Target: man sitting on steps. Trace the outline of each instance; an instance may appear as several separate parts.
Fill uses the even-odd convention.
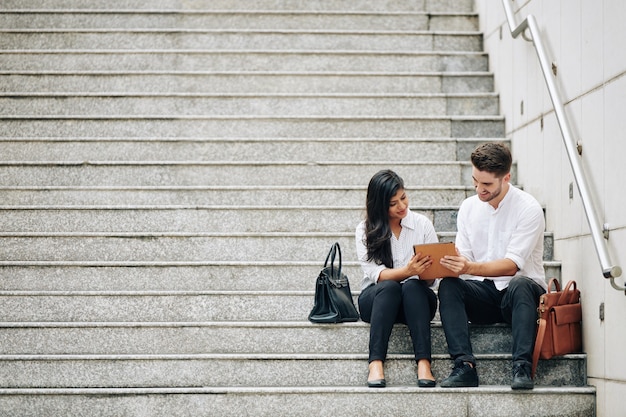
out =
[[[545,224],[542,207],[531,195],[510,185],[512,158],[509,149],[501,143],[488,143],[478,146],[471,155],[473,183],[477,194],[468,198],[461,204],[458,212],[456,245],[458,256],[446,256],[439,262],[452,271],[469,276],[459,278],[449,277],[442,280],[439,287],[440,313],[450,355],[454,362],[452,373],[442,381],[441,387],[478,387],[478,376],[470,339],[468,321],[477,324],[488,324],[506,322],[511,324],[513,340],[513,373],[511,385],[512,389],[532,389],[534,385],[531,375],[531,364],[536,330],[538,298],[547,290],[543,265],[543,243]]]

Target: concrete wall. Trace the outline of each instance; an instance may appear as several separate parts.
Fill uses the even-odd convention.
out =
[[[490,55],[491,70],[495,73],[496,86],[501,98],[501,110],[506,118],[507,135],[511,138],[514,158],[518,164],[518,177],[523,187],[534,195],[547,210],[547,229],[555,235],[555,258],[562,261],[563,280],[575,279],[582,291],[584,323],[584,348],[588,355],[588,381],[598,388],[597,416],[623,416],[623,397],[626,392],[626,361],[622,359],[626,348],[626,297],[623,291],[616,291],[603,276],[576,185],[570,198],[570,185],[574,180],[561,135],[534,48],[520,37],[512,40],[501,2],[497,0],[476,0],[476,10],[480,13],[481,29],[485,35],[485,49]],[[610,236],[607,242],[612,262],[626,270],[626,57],[623,44],[626,39],[626,0],[516,0],[511,2],[518,24],[530,13],[537,19],[549,57],[557,67],[557,82],[574,134],[583,144],[582,165],[601,222],[610,224]],[[599,315],[600,304],[604,304],[605,318],[601,321]],[[624,286],[623,277],[616,280],[617,284]]]

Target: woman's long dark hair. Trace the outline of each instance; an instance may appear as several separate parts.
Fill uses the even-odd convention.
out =
[[[391,199],[400,189],[404,189],[404,181],[394,172],[390,170],[382,170],[375,174],[369,182],[366,201],[365,237],[368,256],[368,260],[372,260],[378,264],[384,265],[389,268],[393,268],[393,260],[391,252],[391,245],[390,240],[392,233],[389,223],[389,208]]]

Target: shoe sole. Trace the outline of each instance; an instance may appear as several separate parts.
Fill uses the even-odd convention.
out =
[[[419,380],[418,381],[418,387],[423,388],[432,388],[436,386],[436,381],[432,380],[425,379],[421,379]]]
[[[440,384],[441,387],[461,388],[466,387],[478,387],[479,385],[479,381],[478,379],[466,381],[450,381],[449,378],[445,378]]]
[[[442,382],[439,387],[450,388],[456,388],[473,387],[477,387],[480,385],[477,383],[472,383],[468,384],[466,383],[446,383]]]
[[[379,379],[381,380],[376,380],[368,381],[367,384],[369,388],[385,388],[386,386],[386,380],[384,379]]]

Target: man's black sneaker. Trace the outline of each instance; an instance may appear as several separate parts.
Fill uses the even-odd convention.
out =
[[[534,383],[531,377],[531,368],[530,364],[523,362],[518,363],[514,363],[512,371],[513,376],[511,384],[511,388],[515,390],[522,389],[527,389],[529,390],[534,388]]]
[[[477,387],[479,383],[478,377],[476,369],[467,362],[459,361],[455,361],[454,367],[450,375],[441,382],[440,387]]]

